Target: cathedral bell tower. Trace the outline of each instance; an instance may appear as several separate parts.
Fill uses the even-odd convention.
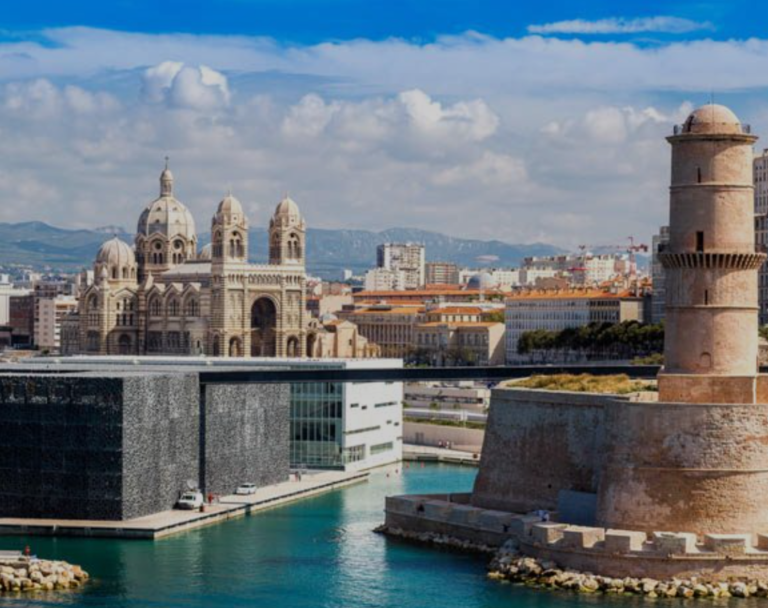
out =
[[[301,267],[305,266],[306,244],[306,225],[297,205],[292,199],[287,196],[277,205],[274,215],[270,221],[269,234],[269,263],[275,265],[291,265]]]

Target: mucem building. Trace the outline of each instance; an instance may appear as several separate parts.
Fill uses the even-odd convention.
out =
[[[325,469],[359,471],[397,462],[402,459],[402,410],[403,382],[372,381],[364,382],[318,382],[291,382],[288,438],[290,465],[298,469]],[[402,359],[354,359],[252,358],[248,359],[160,356],[156,357],[82,356],[83,357],[39,358],[29,360],[28,366],[44,366],[51,369],[128,370],[146,369],[152,373],[160,373],[164,370],[185,370],[191,373],[220,370],[286,369],[297,370],[361,370],[379,368],[402,369]]]
[[[208,493],[229,494],[243,481],[263,486],[287,481],[289,474],[289,436],[290,386],[281,384],[201,385],[195,371],[142,369],[129,372],[122,369],[60,373],[15,373],[6,369],[0,377],[0,517],[124,520],[170,509],[182,491],[192,483]]]

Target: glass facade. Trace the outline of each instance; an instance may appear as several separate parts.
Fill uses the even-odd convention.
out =
[[[343,418],[343,383],[295,383],[291,385],[291,416],[290,423],[291,431],[290,454],[291,466],[295,468],[342,468],[347,458],[354,455],[342,452]]]

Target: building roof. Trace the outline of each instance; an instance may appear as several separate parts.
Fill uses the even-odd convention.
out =
[[[137,264],[133,248],[116,236],[102,244],[97,254],[96,259],[96,264],[104,264],[118,268],[133,267]]]
[[[505,301],[536,300],[576,300],[611,299],[629,299],[636,300],[641,299],[628,290],[624,290],[619,292],[614,292],[592,289],[571,289],[567,290],[534,290],[515,293],[507,296]]]
[[[142,235],[149,236],[155,233],[160,233],[170,239],[176,236],[181,236],[187,239],[195,239],[196,232],[194,219],[190,211],[179,201],[173,196],[173,177],[170,171],[166,168],[161,175],[160,180],[161,184],[160,197],[149,204],[140,215],[137,227],[137,232]]]
[[[683,133],[690,133],[694,134],[703,133],[709,134],[720,133],[741,133],[742,129],[740,121],[733,111],[725,106],[717,104],[707,104],[693,111],[686,120],[683,126]]]
[[[418,328],[440,327],[463,328],[486,328],[494,326],[500,326],[504,324],[500,322],[427,322],[425,323],[421,323],[416,326]]]

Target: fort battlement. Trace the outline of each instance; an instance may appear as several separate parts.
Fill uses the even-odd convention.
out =
[[[560,567],[581,571],[598,571],[607,576],[624,577],[629,571],[634,576],[651,576],[656,578],[697,577],[712,581],[759,577],[768,567],[768,534],[705,534],[701,536],[691,532],[656,531],[649,533],[632,530],[622,530],[591,526],[577,526],[555,521],[543,521],[540,515],[514,513],[474,507],[468,504],[469,494],[419,495],[389,497],[386,501],[387,525],[402,530],[417,532],[429,532],[500,547],[511,539],[516,540],[525,554],[556,562]]]

